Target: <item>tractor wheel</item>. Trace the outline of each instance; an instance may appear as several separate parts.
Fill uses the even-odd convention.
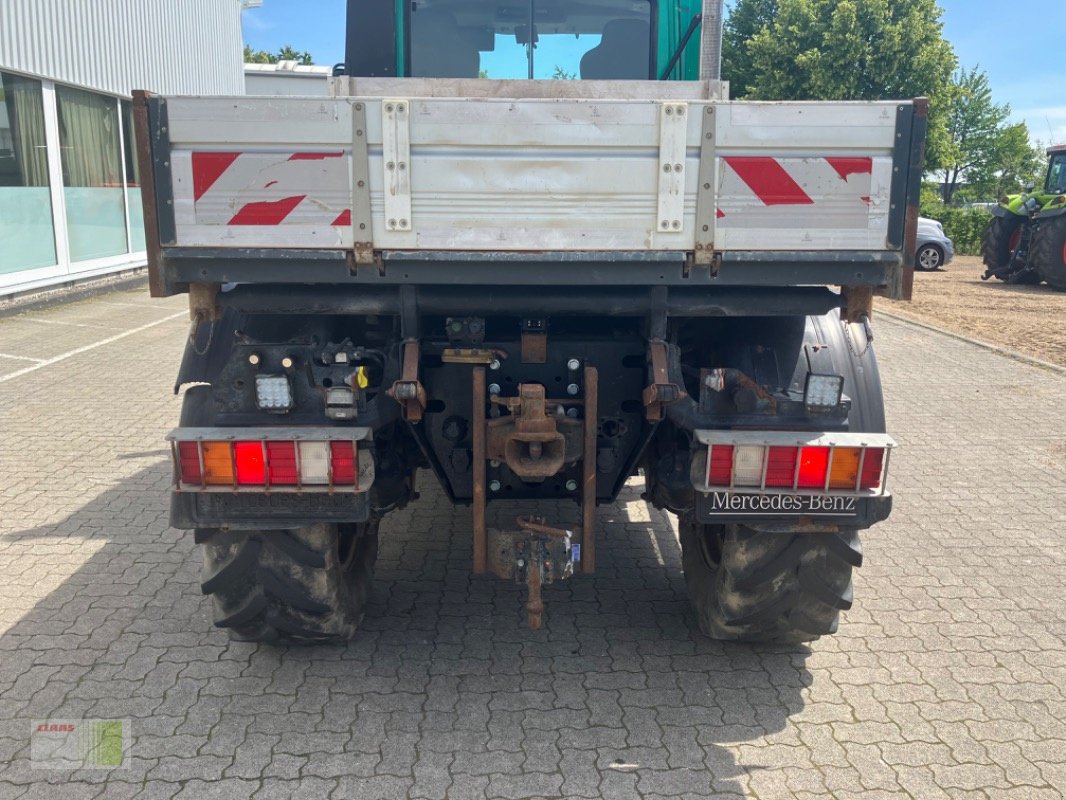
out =
[[[346,641],[352,638],[364,615],[377,551],[377,522],[361,524],[319,524],[288,530],[234,531],[215,529],[197,530],[197,539],[204,547],[203,593],[213,595],[216,626],[228,629],[232,638],[239,641],[313,643]]]
[[[1041,278],[1051,286],[1060,291],[1066,291],[1066,214],[1043,221],[1034,236],[1032,251],[1032,261]]]
[[[839,612],[852,606],[852,569],[862,564],[862,551],[857,532],[804,534],[758,529],[740,525],[704,525],[682,519],[680,526],[684,575],[702,631],[713,639],[758,642],[800,643],[837,631]]]
[[[1006,280],[1007,276],[1003,271],[1009,265],[1013,252],[1017,247],[1021,238],[1023,218],[1012,215],[1008,217],[994,217],[987,229],[983,239],[982,250],[983,261],[987,268],[987,275],[996,277],[1001,280]]]

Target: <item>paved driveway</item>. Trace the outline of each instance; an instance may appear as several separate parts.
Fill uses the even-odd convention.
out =
[[[182,302],[120,293],[0,322],[0,798],[246,797],[377,798],[691,797],[812,798],[1062,798],[1066,782],[1066,379],[951,339],[882,320],[878,339],[893,432],[903,446],[893,461],[897,513],[866,537],[866,566],[858,572],[855,609],[845,615],[840,634],[800,649],[727,646],[701,638],[687,604],[674,525],[639,501],[639,484],[601,513],[600,573],[548,591],[548,627],[534,633],[521,626],[521,597],[513,586],[469,577],[468,511],[453,511],[427,482],[421,502],[388,520],[366,629],[347,647],[282,649],[231,643],[211,627],[208,604],[198,592],[199,559],[189,535],[166,527],[169,469],[161,438],[177,418],[179,402],[169,393],[186,329]],[[33,720],[130,718],[132,743],[127,770],[65,772],[33,770],[28,761]]]

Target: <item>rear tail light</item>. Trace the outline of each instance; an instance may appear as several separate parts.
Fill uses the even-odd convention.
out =
[[[296,442],[280,441],[273,442],[269,441],[266,444],[270,485],[285,486],[296,485],[299,481],[299,475],[297,467]]]
[[[172,441],[178,488],[190,490],[211,488],[316,489],[346,488],[359,490],[359,451],[356,441],[350,439],[323,438],[337,435],[335,431],[322,429],[323,439],[303,440],[265,438],[269,433],[260,438],[217,438],[208,435],[185,438],[188,433],[198,429],[180,429],[169,437]],[[258,429],[245,429],[236,434],[243,437],[254,435]],[[210,429],[217,436],[218,429]]]
[[[807,437],[819,441],[816,445],[787,445],[710,442],[706,483],[709,489],[722,488],[867,493],[882,489],[887,461],[886,453],[895,444],[883,435],[840,434],[835,436]],[[859,437],[875,440],[872,444],[842,445],[820,442],[833,438],[852,439]],[[728,435],[708,432],[706,438]],[[776,436],[772,434],[765,437],[771,439]]]
[[[341,485],[354,485],[357,481],[357,467],[353,442],[347,442],[335,441],[330,443],[332,471],[334,484]]]
[[[228,442],[209,441],[202,444],[202,459],[204,467],[204,482],[208,485],[232,485],[235,479],[232,447]]]

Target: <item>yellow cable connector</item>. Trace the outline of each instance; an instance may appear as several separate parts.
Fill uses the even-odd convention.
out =
[[[359,366],[355,374],[356,380],[355,379],[356,386],[360,389],[366,389],[369,385],[369,379],[367,370],[365,366]]]

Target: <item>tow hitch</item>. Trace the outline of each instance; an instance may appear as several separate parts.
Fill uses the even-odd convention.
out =
[[[546,525],[544,519],[518,517],[516,531],[489,530],[489,558],[491,571],[500,578],[526,584],[528,591],[526,608],[529,627],[536,630],[542,627],[544,607],[540,586],[569,578],[573,575],[574,564],[580,557],[580,544],[573,542],[575,532]]]

